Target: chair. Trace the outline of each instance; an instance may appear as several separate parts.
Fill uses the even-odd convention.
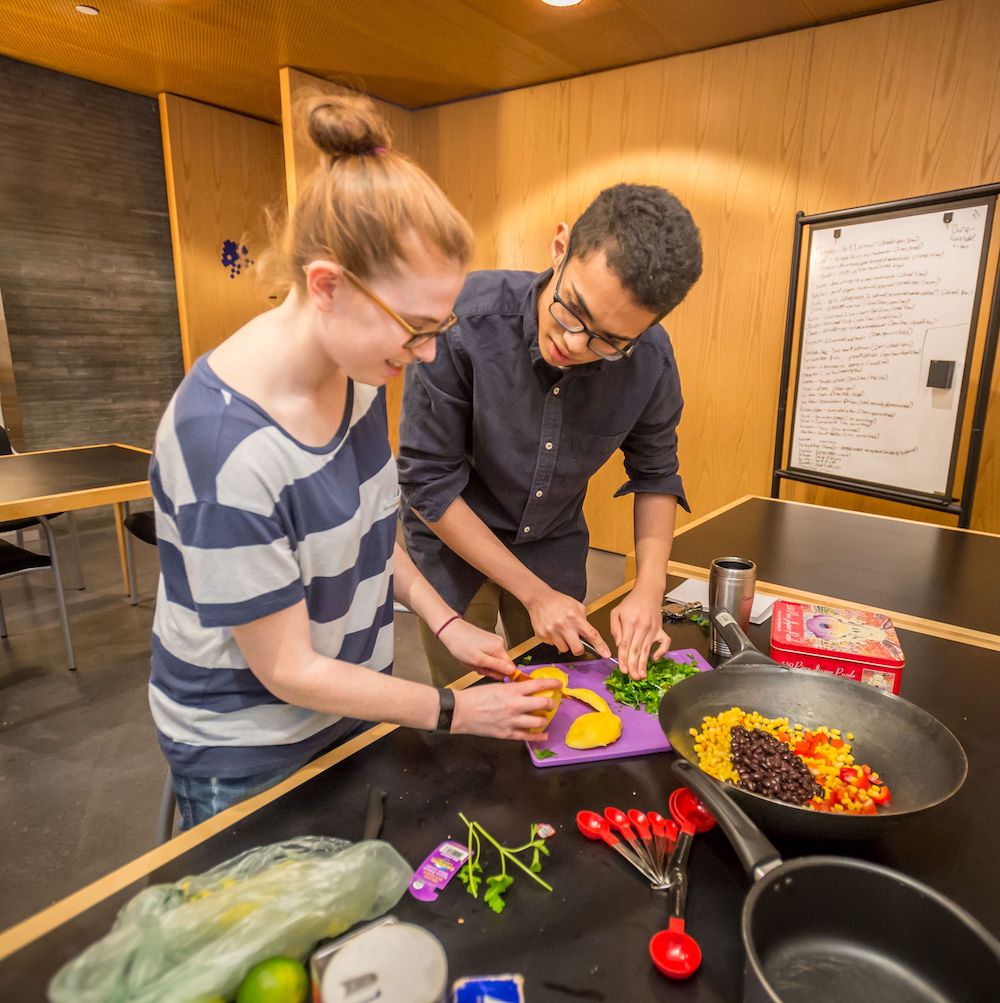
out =
[[[42,570],[52,571],[55,593],[61,617],[68,667],[72,671],[76,670],[75,658],[72,646],[67,613],[59,569],[58,557],[51,527],[47,517],[41,516],[36,520],[46,534],[48,549],[48,554],[39,554],[17,546],[6,541],[0,540],[0,581],[20,575]],[[2,601],[0,601],[0,637],[4,638],[8,637],[3,612]]]
[[[67,519],[70,542],[77,582],[76,588],[80,590],[85,589],[75,516],[74,512],[68,512]],[[23,547],[23,530],[41,525],[37,516],[15,520],[0,521],[0,534],[11,532],[16,533],[17,547]],[[0,424],[0,456],[15,455],[6,429]],[[49,513],[45,518],[54,519],[65,513]],[[49,546],[54,546],[53,537],[48,533]]]
[[[125,546],[130,594],[130,604],[134,606],[138,603],[136,573],[131,539],[131,535],[152,546],[156,546],[157,542],[155,526],[155,514],[151,511],[142,511],[134,513],[127,514],[123,521],[123,525],[128,532],[125,537]]]

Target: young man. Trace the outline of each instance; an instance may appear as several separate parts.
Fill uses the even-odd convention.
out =
[[[560,222],[552,244],[552,269],[545,272],[483,271],[469,276],[455,307],[460,323],[440,340],[435,360],[407,370],[399,458],[405,540],[415,563],[447,601],[474,623],[493,630],[499,612],[510,646],[534,634],[561,649],[583,654],[582,638],[608,656],[607,646],[587,619],[584,604],[589,536],[582,509],[589,478],[621,447],[629,479],[616,494],[634,493],[637,576],[634,589],[612,612],[611,628],[622,670],[642,679],[648,655],[666,652],[670,640],[662,628],[661,607],[677,502],[688,508],[678,470],[676,429],[683,405],[672,347],[659,321],[681,301],[702,271],[699,233],[688,211],[666,189],[622,183],[602,192],[571,228]],[[435,682],[440,686],[466,672],[429,630],[421,633]]]

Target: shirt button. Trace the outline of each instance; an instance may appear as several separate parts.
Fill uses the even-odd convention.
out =
[[[535,494],[536,497],[541,498],[543,495],[543,491],[541,490],[537,490]]]
[[[553,447],[553,442],[549,441],[545,443],[545,449],[550,451]]]
[[[524,526],[523,532],[526,534],[530,533],[530,527],[526,526],[525,528]]]
[[[553,395],[558,396],[560,393],[560,388],[558,387],[554,387],[552,393],[553,391]]]

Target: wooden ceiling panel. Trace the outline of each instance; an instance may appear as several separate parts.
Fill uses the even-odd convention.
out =
[[[76,13],[73,0],[0,0],[0,51],[7,56],[148,95],[167,91],[274,120],[280,116],[277,70],[282,66],[295,66],[321,77],[358,79],[374,96],[413,108],[524,86],[911,4],[915,0],[762,0],[736,5],[731,0],[585,0],[575,8],[553,9],[536,0],[193,0],[89,0],[102,11],[96,18]]]

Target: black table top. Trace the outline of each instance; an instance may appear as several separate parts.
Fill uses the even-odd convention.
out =
[[[148,453],[119,445],[100,445],[89,447],[13,455],[0,457],[0,505],[32,498],[88,491],[148,480],[150,457]]]
[[[715,1003],[739,999],[743,960],[737,923],[749,883],[719,828],[697,838],[691,854],[687,928],[701,943],[705,958],[699,974],[685,983],[667,982],[651,967],[647,941],[665,922],[665,899],[607,847],[587,841],[575,831],[574,814],[582,808],[636,807],[666,811],[668,793],[677,785],[671,772],[672,754],[545,769],[534,768],[523,746],[469,737],[444,737],[399,729],[160,868],[151,880],[168,881],[202,871],[250,847],[304,834],[325,834],[356,840],[361,836],[369,784],[388,791],[383,835],[415,868],[442,838],[464,835],[456,812],[463,811],[509,845],[524,842],[531,822],[548,821],[559,829],[542,875],[555,887],[551,895],[522,879],[510,890],[506,912],[498,916],[469,897],[456,878],[433,904],[418,903],[406,893],[392,913],[402,920],[418,923],[439,937],[447,952],[452,976],[523,972],[530,1002],[682,1000]],[[1000,770],[995,710],[1000,689],[1000,655],[993,651],[903,630],[901,637],[907,657],[902,694],[926,708],[956,733],[968,753],[971,768],[965,786],[952,800],[869,844],[778,843],[785,856],[832,852],[865,857],[909,873],[954,899],[1000,936],[1000,874],[994,855],[1000,812],[994,781]],[[0,999],[40,999],[50,975],[63,963],[107,931],[117,910],[144,885],[138,882],[103,901],[0,962]],[[673,629],[674,646],[706,649],[705,640],[694,625],[682,624]],[[750,630],[757,645],[767,645],[767,625]],[[608,608],[593,617],[607,637]]]
[[[1000,604],[997,581],[1000,576],[1000,537],[903,520],[890,520],[837,509],[753,497],[676,537],[670,560],[707,569],[715,558],[732,555],[750,558],[758,564],[758,580],[805,591],[818,592],[846,601],[1000,635]]]

